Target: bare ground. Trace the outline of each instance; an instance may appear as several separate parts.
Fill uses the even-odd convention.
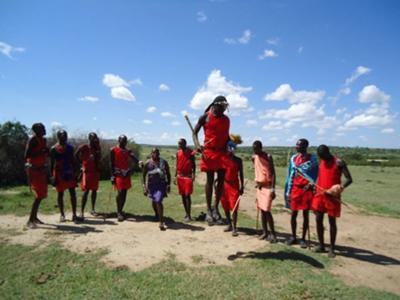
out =
[[[42,216],[46,224],[35,230],[26,230],[26,217],[18,217],[11,215],[0,216],[0,239],[8,242],[31,245],[38,244],[43,246],[55,241],[69,249],[80,253],[96,251],[102,248],[108,252],[102,259],[111,266],[126,266],[135,271],[146,268],[170,256],[174,256],[177,260],[192,266],[200,266],[218,264],[227,265],[233,263],[228,258],[233,255],[245,257],[247,253],[269,245],[264,241],[260,241],[254,236],[244,232],[234,238],[228,233],[224,233],[221,226],[208,227],[201,223],[170,223],[167,231],[161,232],[149,216],[133,216],[123,223],[117,223],[115,219],[88,218],[84,224],[76,225],[71,222],[58,223],[58,215]],[[400,294],[400,252],[397,248],[400,244],[400,220],[386,217],[363,215],[353,207],[343,207],[343,215],[338,221],[338,255],[334,260],[331,272],[344,280],[347,284],[367,286]],[[278,196],[273,207],[278,208],[278,212],[273,215],[282,241],[290,231],[289,222],[289,212],[283,208],[282,191],[278,191]],[[256,212],[254,200],[255,190],[250,181],[240,203],[240,211],[256,219]],[[311,233],[315,232],[315,222],[311,219]],[[203,176],[199,176],[199,181],[204,182]],[[299,215],[299,228],[302,219]],[[330,237],[327,230],[326,240]],[[312,240],[317,240],[313,233]]]

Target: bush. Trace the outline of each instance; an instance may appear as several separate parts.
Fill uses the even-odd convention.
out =
[[[26,175],[24,165],[24,154],[25,148],[28,138],[29,129],[24,125],[19,122],[7,122],[1,125],[0,126],[0,186],[3,186],[26,183]]]

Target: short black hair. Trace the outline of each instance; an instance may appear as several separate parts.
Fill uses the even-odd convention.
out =
[[[330,153],[330,151],[329,147],[324,144],[320,144],[322,145],[318,146],[317,151],[318,154],[321,154]]]
[[[260,147],[261,149],[262,147],[262,142],[259,140],[257,140],[253,142],[253,146],[257,146],[256,145]]]
[[[298,142],[302,143],[300,144],[305,144],[306,147],[310,146],[309,145],[309,141],[307,139],[303,138],[299,139]]]

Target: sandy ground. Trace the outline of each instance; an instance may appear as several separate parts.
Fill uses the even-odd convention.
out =
[[[190,224],[177,222],[168,224],[168,230],[162,233],[150,216],[131,216],[126,222],[118,223],[115,218],[88,218],[84,224],[76,225],[72,222],[58,223],[59,215],[41,216],[47,224],[33,230],[26,230],[26,217],[18,217],[11,215],[0,216],[0,239],[12,243],[45,245],[55,241],[73,251],[84,253],[105,249],[107,253],[102,259],[111,266],[126,266],[135,271],[141,270],[161,261],[169,256],[174,256],[177,260],[193,266],[220,264],[227,265],[232,263],[231,257],[245,257],[250,252],[265,247],[269,243],[257,240],[253,230],[243,230],[238,237],[233,237],[228,233],[224,233],[222,226],[208,226],[200,222],[194,222]],[[367,286],[400,294],[400,252],[398,247],[400,243],[400,219],[363,215],[354,208],[343,207],[343,215],[338,221],[338,254],[330,271],[344,280],[347,284]],[[281,209],[274,217],[280,240],[284,241],[290,231],[289,222],[289,213],[283,209],[282,191],[278,191],[274,206]],[[240,211],[256,218],[256,212],[254,200],[255,190],[250,181],[240,202]],[[312,240],[315,240],[315,223],[312,217],[311,224]],[[326,242],[330,236],[326,231]],[[201,176],[198,181],[205,181]]]

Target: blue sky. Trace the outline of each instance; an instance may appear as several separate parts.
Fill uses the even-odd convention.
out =
[[[396,1],[249,1],[220,0],[208,1],[22,1],[1,0],[0,8],[0,123],[10,120],[18,120],[28,125],[40,121],[49,128],[62,126],[73,135],[96,131],[106,138],[113,138],[122,133],[140,143],[174,144],[181,135],[191,141],[191,134],[182,116],[187,112],[194,123],[217,94],[225,94],[230,104],[231,132],[241,134],[246,145],[259,138],[266,145],[293,145],[298,138],[307,137],[312,145],[320,144],[398,148],[400,143],[399,111],[400,85],[400,3]]]

